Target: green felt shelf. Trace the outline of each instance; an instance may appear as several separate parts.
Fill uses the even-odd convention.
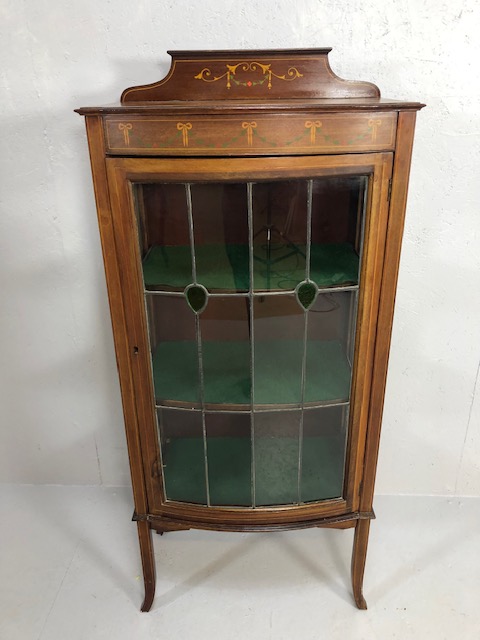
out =
[[[208,476],[211,505],[227,505],[252,506],[252,467],[251,444],[248,438],[230,437],[207,438]],[[290,437],[255,437],[255,497],[257,506],[292,504],[298,502],[298,479],[299,439]],[[302,449],[302,471],[300,487],[300,501],[308,502],[340,497],[342,493],[344,458],[344,445],[340,438],[331,436],[305,437]],[[176,501],[207,504],[203,438],[171,438],[164,447],[164,475],[167,498]]]
[[[198,282],[210,290],[222,290],[249,291],[249,251],[247,245],[235,244],[224,245],[218,244],[208,244],[195,246],[195,252]],[[271,266],[266,265],[266,254],[263,246],[255,246],[254,255],[254,289],[259,290],[290,290],[305,279],[305,260],[300,253],[285,245],[272,245]],[[189,246],[153,246],[145,258],[143,264],[144,281],[147,289],[155,290],[163,288],[182,289],[192,282],[191,254]],[[320,287],[329,287],[358,283],[359,258],[350,244],[311,244],[311,278]],[[297,249],[305,255],[305,245],[296,245]]]
[[[275,405],[298,406],[301,402],[301,390],[303,342],[299,340],[266,340],[255,343],[254,392],[254,403],[259,406]],[[204,402],[208,405],[227,405],[234,409],[249,409],[251,400],[250,347],[249,341],[203,341]],[[173,341],[160,343],[153,356],[155,394],[158,405],[196,405],[200,400],[197,345],[192,341]],[[342,402],[348,402],[351,371],[341,343],[337,341],[308,340],[307,347],[305,393],[304,402],[308,404]]]

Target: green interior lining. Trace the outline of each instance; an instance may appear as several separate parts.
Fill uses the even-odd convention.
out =
[[[249,256],[248,245],[236,244],[207,244],[195,246],[197,281],[210,290],[214,289],[245,291],[249,290]],[[293,252],[287,245],[272,245],[271,266],[265,265],[266,254],[264,245],[255,245],[254,254],[254,288],[258,290],[286,290],[293,289],[305,279],[305,259],[297,252]],[[310,277],[320,288],[358,282],[359,257],[349,243],[333,244],[321,244],[311,243],[311,270]],[[153,246],[144,259],[143,267],[145,286],[152,289],[164,286],[182,289],[192,282],[191,251],[189,246]],[[297,245],[298,249],[305,254],[305,245]]]
[[[255,344],[254,401],[258,405],[297,404],[301,403],[301,388],[303,344],[300,340],[264,340]],[[251,378],[250,373],[250,343],[246,341],[203,341],[204,401],[208,404],[231,404],[250,405]],[[171,341],[162,343],[157,348],[153,357],[154,384],[157,401],[169,400],[195,404],[199,402],[199,376],[197,347],[195,341]],[[304,402],[309,403],[331,401],[345,401],[349,398],[350,367],[344,353],[341,342],[310,340],[307,345],[306,381]]]
[[[251,446],[248,438],[228,437],[207,438],[208,466],[210,498],[212,505],[229,505],[248,506],[252,504],[251,485]],[[298,438],[284,437],[255,437],[255,493],[257,505],[291,504],[297,502],[298,446]],[[339,438],[323,436],[305,438],[303,442],[302,457],[301,501],[308,502],[342,496],[344,456],[344,447]],[[164,447],[164,473],[167,498],[172,500],[206,504],[204,450],[202,438],[171,438]]]

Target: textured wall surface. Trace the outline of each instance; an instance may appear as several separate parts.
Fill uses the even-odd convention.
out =
[[[84,127],[74,107],[115,101],[126,86],[155,81],[165,74],[170,64],[166,49],[332,46],[331,64],[341,77],[374,81],[386,97],[421,100],[429,106],[419,114],[393,338],[377,489],[382,493],[480,494],[480,384],[477,377],[480,358],[480,80],[480,12],[477,0],[350,0],[270,0],[136,1],[83,0],[79,2],[36,0],[4,0],[0,11],[3,34],[0,70],[2,90],[0,256],[0,312],[2,355],[0,362],[0,482],[126,484],[129,477],[120,401]]]

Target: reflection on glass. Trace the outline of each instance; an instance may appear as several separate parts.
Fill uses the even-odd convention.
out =
[[[207,441],[209,488],[210,494],[210,501],[211,505],[251,506],[252,502],[251,435],[250,417],[248,413],[207,413],[205,417]]]
[[[303,420],[303,433],[302,444],[300,498],[301,502],[307,502],[338,497],[342,497],[346,441],[346,415],[347,409],[344,405],[304,411]]]
[[[135,190],[138,231],[143,267],[145,287],[150,290],[161,289],[182,289],[192,281],[192,270],[186,193],[185,184],[160,184],[152,183],[148,184],[137,185]]]
[[[254,183],[252,191],[253,228],[253,278],[255,291],[292,290],[305,279],[307,246],[310,237],[310,264],[311,278],[320,288],[358,283],[358,273],[364,202],[368,179],[364,176],[339,176],[312,179],[311,230],[308,229],[308,183],[307,179]],[[209,290],[246,292],[249,288],[249,272],[247,183],[204,183],[190,185],[194,246],[198,282]],[[187,190],[186,184],[151,183],[135,185],[137,218],[146,289],[182,289],[192,282],[192,269]]]
[[[311,234],[311,278],[321,287],[330,287],[358,283],[360,249],[363,224],[363,213],[368,182],[367,176],[338,176],[313,179]]]
[[[201,346],[202,352],[204,387],[204,401],[207,408],[228,409],[236,408],[249,409],[251,390],[250,357],[248,312],[248,299],[241,297],[220,296],[222,297],[211,297],[205,310],[200,316]]]
[[[256,407],[280,404],[297,405],[301,402],[302,382],[302,363],[304,347],[304,313],[294,294],[292,295],[254,297],[254,403]]]
[[[191,191],[197,280],[210,290],[248,291],[249,285],[248,222],[247,209],[247,191],[246,184],[221,184],[209,183],[191,185]]]
[[[202,416],[201,412],[166,409],[158,409],[157,414],[160,436],[162,454],[163,472],[166,498],[170,500],[202,504],[207,504],[207,495]]]
[[[155,395],[157,404],[174,405],[191,405],[199,406],[200,400],[198,357],[196,339],[195,316],[184,297],[163,296],[147,295],[146,300],[152,357]]]
[[[348,357],[350,330],[351,306],[355,301],[356,292],[348,291],[344,292],[324,292],[319,294],[308,312],[306,355],[305,387],[304,402],[307,404],[323,402],[345,402],[349,400],[351,372],[351,363]]]
[[[298,502],[299,431],[300,427],[301,411],[290,411],[284,413],[280,417],[278,413],[263,412],[254,414],[254,445],[255,467],[255,505],[262,506],[281,504],[289,504]]]
[[[305,278],[305,270],[307,235],[307,180],[283,181],[261,183],[256,183],[253,188],[253,230],[254,286],[256,290],[294,289],[298,283]]]

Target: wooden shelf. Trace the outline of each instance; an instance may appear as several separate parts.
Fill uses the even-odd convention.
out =
[[[195,252],[198,282],[209,290],[234,291],[249,291],[249,254],[248,245],[238,244],[206,244],[195,246]],[[295,245],[295,251],[287,245],[272,245],[270,265],[266,264],[266,252],[263,245],[254,248],[254,287],[256,291],[292,290],[305,279],[305,245]],[[147,290],[165,289],[182,290],[192,282],[191,251],[189,246],[153,246],[143,261],[144,282]],[[327,288],[358,283],[359,257],[349,243],[338,243],[334,244],[311,244],[311,279],[321,288]]]
[[[203,341],[204,406],[208,410],[250,410],[251,404],[250,345],[248,341]],[[255,344],[254,389],[255,409],[264,410],[271,408],[292,408],[301,406],[301,395],[303,344],[300,340],[265,341]],[[200,407],[200,395],[197,347],[195,341],[172,341],[159,344],[153,356],[153,368],[156,402],[159,406]],[[309,340],[307,346],[306,377],[304,401],[305,405],[318,405],[345,404],[349,398],[351,369],[341,343],[336,341]]]

